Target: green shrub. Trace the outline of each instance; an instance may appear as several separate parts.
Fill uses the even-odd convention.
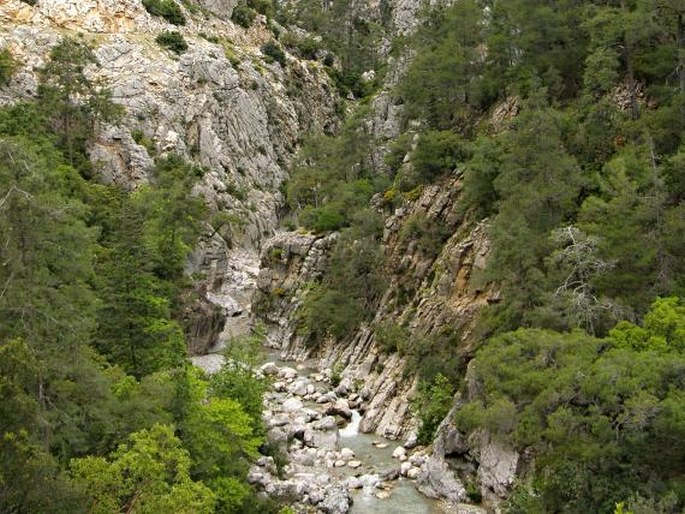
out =
[[[172,51],[178,54],[182,53],[189,48],[183,36],[178,32],[164,31],[157,36],[156,41],[159,45]]]
[[[437,178],[444,173],[452,171],[456,167],[458,162],[466,157],[466,153],[461,138],[456,134],[450,131],[427,131],[422,134],[412,155],[412,161],[413,167],[421,182],[426,182],[431,181]]]
[[[191,0],[181,0],[181,2],[185,8],[188,12],[195,15],[201,13],[202,9]]]
[[[272,18],[275,14],[275,10],[274,4],[272,0],[247,0],[247,6],[251,8],[258,13],[268,17],[268,18]]]
[[[249,7],[244,3],[239,3],[234,9],[231,18],[233,22],[245,28],[251,27],[257,14],[254,10]]]
[[[405,350],[406,343],[409,338],[409,334],[407,330],[399,324],[389,321],[381,324],[376,328],[375,335],[375,339],[381,351],[388,354],[398,351],[401,353]]]
[[[316,60],[318,56],[318,52],[322,49],[322,43],[313,37],[309,36],[303,38],[289,33],[279,40],[289,49],[295,53],[301,58],[311,60]]]
[[[384,164],[389,168],[391,173],[396,173],[402,166],[405,157],[411,148],[412,136],[408,133],[403,133],[391,142],[388,147],[388,152],[384,158]]]
[[[156,154],[156,148],[153,141],[140,129],[136,129],[131,132],[132,137],[136,143],[142,146],[147,150],[148,154],[152,156]]]
[[[336,204],[328,204],[317,208],[311,206],[307,206],[301,211],[299,219],[301,226],[320,233],[338,230],[345,226],[347,222],[345,215],[340,210],[340,205]]]
[[[428,257],[433,258],[437,256],[441,250],[444,244],[451,234],[449,228],[421,213],[415,213],[408,217],[400,231],[400,241],[405,242],[412,240],[416,240],[418,249]]]
[[[0,87],[8,85],[13,75],[16,70],[18,64],[16,60],[12,54],[7,48],[3,48],[0,52]]]
[[[316,346],[323,342],[327,335],[336,339],[340,339],[352,333],[364,317],[365,313],[357,300],[341,291],[321,287],[317,287],[306,296],[300,314],[299,332],[307,338],[309,344]]]
[[[180,6],[173,0],[143,0],[143,4],[147,11],[152,15],[162,17],[170,23],[176,25],[185,25],[186,21]]]
[[[285,53],[281,48],[276,42],[272,40],[262,45],[261,50],[264,55],[267,62],[278,62],[282,67],[286,67],[286,57]]]
[[[468,482],[466,485],[466,493],[468,497],[473,503],[480,504],[482,500],[482,494],[478,485],[476,482]]]
[[[443,375],[439,373],[435,377],[430,385],[425,382],[421,384],[415,405],[418,407],[418,412],[421,423],[418,435],[419,441],[423,444],[430,444],[439,425],[445,417],[451,408],[454,391],[453,387],[449,380]]]
[[[221,40],[218,36],[214,35],[211,35],[204,32],[200,32],[198,35],[204,39],[211,43],[217,44],[221,44]]]

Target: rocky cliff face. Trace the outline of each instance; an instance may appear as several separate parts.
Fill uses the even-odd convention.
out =
[[[386,216],[384,236],[384,274],[388,285],[372,322],[342,343],[330,341],[321,348],[311,348],[297,333],[297,310],[309,284],[319,279],[326,267],[327,253],[335,236],[320,237],[294,232],[282,233],[269,240],[263,248],[256,302],[270,326],[269,345],[280,349],[284,359],[304,360],[315,356],[322,368],[337,368],[350,382],[359,384],[360,395],[368,400],[361,428],[364,432],[374,431],[391,439],[408,436],[416,427],[409,406],[416,383],[405,375],[406,360],[397,353],[385,356],[376,345],[376,328],[389,320],[409,327],[410,338],[433,334],[448,326],[460,334],[464,342],[463,351],[469,352],[469,338],[478,309],[494,296],[491,292],[474,288],[470,281],[473,271],[483,267],[489,248],[483,225],[470,223],[460,215],[458,205],[461,179],[456,175],[439,184],[427,187],[418,199]],[[416,240],[402,230],[409,219],[423,218],[427,224],[441,225],[450,235],[437,252],[428,254]]]
[[[204,303],[218,303],[233,319],[247,316],[250,294],[242,294],[255,282],[250,274],[262,240],[272,233],[283,198],[279,189],[288,174],[288,165],[302,134],[309,130],[329,130],[335,125],[337,97],[328,79],[317,63],[299,61],[289,55],[286,67],[265,62],[259,46],[273,37],[260,16],[252,28],[245,30],[229,22],[233,0],[202,0],[203,9],[196,14],[185,12],[188,24],[178,28],[148,14],[139,0],[39,0],[37,7],[15,0],[0,3],[0,47],[7,47],[23,66],[0,95],[2,105],[35,95],[37,84],[36,70],[43,65],[50,48],[65,35],[78,35],[94,48],[99,64],[88,71],[95,78],[105,79],[112,91],[114,101],[125,107],[125,119],[119,125],[101,127],[89,155],[104,181],[132,188],[145,181],[154,156],[173,151],[202,166],[206,173],[197,189],[214,211],[226,213],[229,223],[207,229],[209,235],[189,263],[189,271],[204,273],[206,288],[198,290]],[[222,325],[211,305],[200,306],[188,317],[194,340],[193,351],[203,352],[215,342]],[[163,30],[180,30],[190,47],[180,57],[159,47],[154,38]]]
[[[328,252],[335,240],[335,235],[320,237],[310,233],[294,232],[281,233],[268,240],[263,249],[254,305],[269,328],[268,344],[279,350],[283,360],[314,361],[313,368],[332,370],[341,377],[341,387],[358,394],[363,415],[360,425],[361,432],[374,432],[392,439],[401,439],[408,450],[416,446],[417,422],[411,409],[412,400],[416,392],[417,380],[408,367],[407,359],[398,353],[384,354],[379,345],[379,327],[389,322],[408,326],[409,340],[416,340],[441,333],[446,328],[460,336],[456,350],[466,356],[472,352],[474,340],[472,334],[479,309],[498,298],[495,290],[478,288],[473,281],[473,273],[483,267],[489,251],[484,222],[473,223],[463,216],[459,208],[461,178],[456,175],[425,189],[419,198],[385,216],[384,244],[385,276],[388,286],[372,321],[343,341],[329,341],[321,347],[310,347],[297,331],[297,311],[311,283],[320,279],[327,266]],[[425,494],[468,509],[463,512],[483,512],[474,507],[462,504],[467,498],[465,483],[479,490],[487,505],[496,506],[509,492],[519,467],[520,456],[485,433],[463,434],[456,429],[452,420],[461,403],[457,397],[453,409],[439,427],[430,457],[422,462],[418,479]],[[441,226],[448,235],[438,250],[427,251],[416,237],[408,237],[406,226],[416,219],[423,219],[425,224]]]

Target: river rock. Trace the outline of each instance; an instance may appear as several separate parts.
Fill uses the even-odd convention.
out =
[[[350,498],[348,492],[342,484],[332,484],[326,488],[323,501],[317,506],[326,514],[345,514],[348,512],[350,505]]]
[[[344,467],[346,464],[347,463],[343,460],[341,459],[334,461],[334,467]]]
[[[284,426],[290,423],[290,419],[288,415],[284,414],[278,414],[268,419],[266,423],[268,427],[279,427]]]
[[[412,455],[411,455],[408,460],[413,466],[420,467],[427,459],[427,458],[424,454],[420,453],[416,453]]]
[[[406,477],[413,480],[417,478],[421,473],[421,469],[418,467],[411,467],[406,473]]]
[[[356,453],[352,450],[348,448],[342,448],[339,453],[341,459],[348,461],[354,458]]]
[[[403,445],[406,449],[411,449],[415,448],[418,444],[418,436],[416,432],[415,431],[411,431],[408,435]]]
[[[313,409],[305,407],[306,408],[302,409],[301,414],[307,417],[308,421],[312,421],[321,419],[322,417],[321,413]]]
[[[315,465],[316,456],[306,451],[308,449],[305,449],[294,453],[290,457],[291,463],[296,464],[303,466],[308,466],[310,467]]]
[[[333,450],[337,447],[338,443],[338,430],[333,430],[331,431],[314,431],[313,434],[312,446],[319,448],[325,448]]]
[[[389,498],[391,493],[390,492],[390,491],[385,490],[381,490],[377,492],[376,491],[375,497],[381,500],[384,500]]]
[[[400,446],[396,447],[392,454],[392,458],[403,460],[406,459],[406,450],[403,446]]]
[[[282,405],[282,409],[286,412],[295,412],[301,410],[304,406],[303,402],[298,399],[293,397],[288,399],[284,401]]]
[[[310,492],[308,496],[309,500],[309,501],[312,505],[316,505],[323,501],[324,497],[324,493],[323,490],[317,488],[310,491]]]
[[[331,402],[335,402],[337,398],[337,397],[333,391],[329,391],[329,392],[322,394],[316,401],[316,403],[321,404],[329,403]]]
[[[351,461],[347,462],[347,466],[354,469],[361,467],[362,463],[361,461],[355,460],[349,460]]]
[[[341,398],[336,400],[334,404],[328,407],[326,411],[327,415],[328,414],[338,415],[349,421],[352,417],[352,412],[346,399]]]
[[[270,442],[277,443],[281,443],[286,442],[288,438],[287,433],[283,429],[278,427],[275,427],[268,431],[268,438]]]
[[[400,467],[400,474],[403,476],[407,476],[407,472],[413,467],[411,463],[409,462],[403,462]]]
[[[312,427],[316,430],[323,430],[321,431],[333,430],[337,428],[336,419],[332,416],[326,416],[312,423]]]
[[[267,362],[259,368],[262,374],[269,376],[277,375],[279,373],[279,369],[277,365],[275,363],[271,362]]]
[[[309,417],[300,413],[294,413],[298,415],[296,415],[293,420],[292,423],[296,425],[304,425],[308,423],[309,421]]]
[[[379,476],[381,480],[388,481],[396,480],[400,475],[400,467],[392,467],[386,469],[379,472]]]
[[[284,367],[279,369],[278,376],[279,378],[287,380],[291,380],[296,379],[294,378],[298,376],[298,373],[294,368]]]
[[[358,478],[354,477],[348,477],[344,482],[346,488],[354,490],[355,489],[359,489],[363,487],[362,483]]]
[[[308,379],[304,378],[299,379],[295,380],[288,386],[287,390],[292,394],[299,396],[305,396],[307,393],[307,388],[309,384]]]
[[[368,488],[375,488],[379,486],[381,482],[380,476],[373,474],[365,474],[358,477],[359,480],[363,487]]]

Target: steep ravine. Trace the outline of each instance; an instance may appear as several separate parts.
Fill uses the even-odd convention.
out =
[[[22,65],[0,97],[1,106],[36,95],[38,72],[51,48],[64,35],[81,37],[93,48],[99,63],[88,68],[91,77],[106,80],[116,102],[125,108],[124,120],[114,126],[100,126],[88,153],[101,179],[132,190],[146,182],[154,157],[171,151],[203,167],[203,176],[195,190],[219,216],[207,228],[205,238],[189,260],[186,270],[197,278],[196,302],[184,314],[195,362],[210,370],[221,363],[216,352],[232,337],[245,333],[257,321],[267,322],[269,346],[284,360],[308,363],[315,373],[306,377],[279,364],[280,385],[267,398],[265,415],[276,439],[283,436],[292,443],[293,475],[281,486],[277,480],[261,484],[268,493],[297,492],[302,503],[333,513],[354,490],[357,513],[368,498],[367,512],[400,512],[403,504],[424,505],[406,480],[387,482],[395,474],[419,480],[430,495],[448,499],[457,512],[468,512],[463,485],[450,477],[443,457],[459,453],[437,443],[433,458],[415,447],[417,423],[410,406],[417,384],[400,354],[383,355],[376,342],[375,326],[389,321],[408,325],[412,338],[436,333],[448,325],[460,334],[464,352],[469,352],[469,334],[479,307],[496,298],[470,284],[472,270],[482,267],[489,248],[483,225],[463,217],[458,202],[462,179],[456,174],[423,190],[419,198],[384,214],[384,276],[389,284],[372,321],[341,342],[330,341],[314,350],[296,332],[296,312],[308,283],[317,280],[326,269],[328,252],[335,237],[296,232],[277,232],[278,212],[284,201],[281,189],[303,134],[312,131],[334,131],[338,120],[338,96],[321,65],[288,56],[286,67],[265,61],[259,47],[273,36],[262,18],[247,32],[229,21],[232,1],[202,2],[222,15],[188,13],[188,25],[178,28],[148,14],[138,0],[111,1],[41,0],[35,7],[18,0],[0,3],[0,46],[9,48]],[[382,155],[383,143],[399,134],[399,108],[388,93],[405,64],[400,58],[391,64],[385,89],[374,99],[371,124]],[[450,235],[435,255],[426,255],[412,239],[401,236],[405,222],[417,214],[448,228]],[[397,33],[409,33],[415,25],[419,2],[409,0],[396,4],[392,20]],[[163,30],[181,30],[190,48],[179,57],[159,47],[154,38]],[[300,484],[308,483],[307,472],[331,477],[324,496],[305,499]],[[353,417],[359,432],[339,446],[330,444],[339,422]],[[399,443],[414,452],[403,463],[388,456]],[[500,472],[492,482],[482,479],[482,487],[495,490],[510,477]],[[384,449],[368,444],[376,439],[373,432],[394,442]],[[371,477],[357,482],[339,474],[337,469]],[[283,410],[290,399],[303,403],[302,409]],[[482,458],[480,476],[492,476]],[[328,400],[317,404],[316,394],[328,395]],[[296,479],[300,464],[309,470]],[[358,468],[348,466],[349,460],[362,462]],[[324,508],[321,502],[328,498],[332,506]],[[268,459],[258,466],[268,471]],[[449,418],[439,432],[446,433]]]
[[[477,288],[472,281],[472,273],[484,265],[489,249],[484,223],[472,223],[462,213],[459,206],[461,179],[458,173],[439,184],[426,187],[418,199],[385,214],[384,247],[384,275],[388,286],[370,323],[364,325],[354,334],[341,341],[328,340],[321,347],[312,347],[298,332],[297,310],[311,283],[320,279],[327,266],[328,253],[337,235],[320,236],[303,232],[285,232],[277,234],[264,244],[254,304],[260,320],[264,321],[268,329],[267,343],[284,360],[295,361],[336,376],[343,390],[354,392],[355,407],[360,411],[359,431],[374,437],[382,436],[401,443],[411,457],[416,454],[417,470],[410,472],[426,495],[443,500],[441,505],[450,512],[482,512],[479,507],[469,504],[463,480],[474,476],[489,504],[496,505],[511,483],[516,470],[517,456],[487,440],[486,435],[466,441],[451,425],[449,414],[438,432],[439,436],[430,456],[422,449],[415,450],[417,435],[417,420],[411,406],[418,380],[407,368],[407,359],[398,353],[384,354],[376,340],[376,328],[389,320],[409,327],[410,339],[439,333],[447,327],[459,335],[458,351],[469,354],[476,314],[482,306],[497,299],[495,291]],[[426,254],[415,241],[400,230],[409,218],[422,216],[430,223],[439,223],[448,228],[450,233],[436,255]],[[456,475],[450,463],[455,457],[468,472]],[[298,388],[286,385],[282,392],[296,393]],[[392,512],[381,506],[376,512]]]

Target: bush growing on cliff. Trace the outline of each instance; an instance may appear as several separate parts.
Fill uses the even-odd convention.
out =
[[[446,377],[439,372],[435,377],[432,382],[421,382],[418,393],[413,405],[417,412],[421,423],[419,429],[418,438],[420,443],[427,445],[432,443],[436,430],[447,414],[452,406],[454,391],[454,387]]]
[[[188,49],[188,45],[183,35],[175,31],[165,31],[156,36],[156,42],[161,46],[179,55]]]
[[[390,354],[399,351],[402,355],[406,350],[407,340],[409,339],[410,335],[407,329],[396,323],[390,321],[379,324],[375,330],[375,340],[382,352]]]
[[[278,62],[282,67],[286,67],[286,55],[278,43],[272,40],[268,42],[261,46],[261,51],[265,56],[268,62]]]
[[[8,48],[3,48],[0,52],[0,88],[8,85],[13,75],[16,70],[18,64],[16,60]]]
[[[459,162],[466,158],[467,154],[463,140],[456,134],[450,131],[425,131],[419,138],[416,148],[411,155],[411,162],[414,170],[420,182],[431,182],[443,174],[453,171]]]
[[[235,23],[245,28],[251,27],[253,23],[257,13],[244,2],[240,2],[233,10],[231,17],[231,20]]]
[[[263,15],[269,18],[273,17],[278,7],[276,0],[247,0],[247,5],[251,8],[258,13]]]
[[[162,17],[170,23],[176,25],[185,25],[186,20],[180,7],[174,0],[143,0],[143,5],[150,14]]]

